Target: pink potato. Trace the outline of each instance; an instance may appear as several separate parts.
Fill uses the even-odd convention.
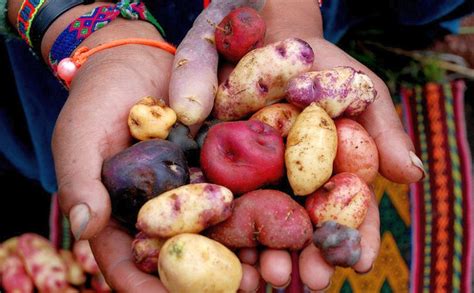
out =
[[[266,29],[265,21],[263,19],[256,10],[250,7],[240,7],[233,10],[217,25],[215,33],[215,41],[217,50],[223,57],[232,62],[238,62],[245,54],[254,49],[263,46]]]
[[[367,212],[372,193],[366,183],[356,175],[351,173],[340,173],[334,176],[326,183],[307,198],[305,206],[308,213],[314,225],[319,226],[326,221],[334,221],[340,224],[353,228],[357,228],[364,221]]]
[[[24,265],[21,259],[16,255],[12,254],[7,257],[4,261],[2,266],[1,285],[7,292],[27,293],[34,292],[34,288],[33,281],[27,273]]]
[[[41,236],[33,233],[25,233],[18,238],[17,253],[21,258],[28,274],[32,279],[37,289],[41,292],[60,292],[68,287],[67,278],[66,266],[56,250],[48,240]]]
[[[210,182],[228,187],[235,194],[240,194],[254,190],[267,184],[276,183],[281,179],[284,173],[284,146],[283,139],[275,129],[265,123],[255,120],[248,121],[224,122],[212,127],[209,131],[204,142],[201,152],[201,167],[205,176]]]
[[[358,175],[364,182],[369,183],[373,182],[378,173],[379,163],[378,151],[374,140],[363,127],[363,126],[351,119],[343,118],[335,120],[338,139],[338,144],[337,151],[334,163],[334,169],[335,173],[349,172]]]
[[[276,249],[282,249],[299,250],[306,246],[311,240],[313,230],[310,219],[304,208],[291,198],[288,194],[275,190],[266,189],[266,190],[261,189],[246,193],[239,198],[235,200],[235,206],[232,216],[225,221],[212,227],[207,230],[207,236],[221,243],[230,248],[242,248],[255,247],[259,244]]]
[[[92,252],[89,242],[86,240],[81,240],[74,243],[72,250],[75,258],[80,265],[84,271],[90,274],[95,274],[99,272],[99,268]]]
[[[132,254],[135,265],[141,270],[148,273],[156,273],[158,270],[158,262],[159,254],[161,247],[165,244],[166,239],[160,238],[152,238],[148,236],[143,232],[139,232],[135,237],[132,243]]]
[[[356,116],[363,112],[376,98],[376,92],[372,80],[364,73],[347,66],[341,66],[330,69],[318,71],[312,71],[303,73],[292,79],[288,82],[286,99],[291,103],[299,107],[304,108],[313,103],[323,108],[331,118],[335,118],[343,114],[350,116]]]

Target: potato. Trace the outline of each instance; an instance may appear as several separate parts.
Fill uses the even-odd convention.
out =
[[[167,238],[182,233],[198,233],[211,225],[218,223],[228,218],[231,214],[233,195],[230,190],[222,186],[206,183],[196,183],[182,186],[164,193],[155,198],[148,201],[139,211],[136,227],[151,237],[158,237]]]
[[[351,267],[359,261],[361,254],[361,244],[360,246],[361,237],[358,230],[353,228],[348,227],[333,221],[329,221],[322,223],[321,227],[316,229],[313,235],[313,242],[320,250],[325,261],[334,266]]]
[[[287,137],[288,133],[295,121],[300,112],[299,108],[291,104],[285,103],[277,103],[265,107],[261,109],[250,117],[250,120],[254,119],[259,120],[273,127],[279,132],[282,137]]]
[[[167,140],[179,145],[185,156],[189,166],[192,161],[194,163],[199,157],[199,146],[192,136],[189,127],[181,123],[178,122],[173,125],[168,135]]]
[[[287,83],[289,79],[309,70],[313,64],[314,56],[312,48],[305,42],[299,39],[291,38],[268,45],[264,47],[253,50],[242,58],[226,80],[219,86],[214,105],[213,116],[220,120],[237,120],[266,106],[284,98]]]
[[[223,122],[212,127],[209,131],[202,147],[200,160],[202,170],[208,181],[217,184],[227,187],[235,194],[240,194],[254,190],[265,185],[278,182],[284,176],[284,144],[282,138],[275,129],[257,120],[245,121]]]
[[[145,140],[157,138],[166,139],[172,126],[173,126],[177,119],[176,113],[171,108],[167,107],[163,99],[157,99],[150,96],[145,96],[131,108],[128,119],[128,123],[130,131],[133,137],[139,140]]]
[[[335,121],[338,138],[338,144],[336,156],[334,162],[334,169],[335,173],[349,172],[358,175],[364,182],[369,183],[373,182],[378,174],[379,160],[377,147],[373,139],[363,127],[363,126],[353,120],[345,118],[341,118],[336,120]]]
[[[219,243],[201,235],[184,233],[173,237],[166,241],[160,253],[158,268],[161,281],[170,293],[197,292],[237,292],[242,278],[242,268],[238,257],[226,247]]]
[[[230,248],[239,248],[256,247],[259,243],[270,248],[297,250],[301,249],[310,242],[313,229],[308,215],[302,206],[295,201],[288,195],[277,190],[262,190],[250,191],[235,200],[235,206],[231,217],[225,221],[221,223],[211,227],[206,231],[206,235]]]
[[[325,183],[331,176],[333,169],[333,164],[337,149],[337,134],[334,122],[322,108],[313,103],[302,111],[296,120],[288,135],[287,140],[285,154],[285,162],[287,170],[287,176],[291,187],[295,195],[307,195],[313,192]]]
[[[166,240],[161,238],[152,238],[140,231],[135,237],[132,243],[132,254],[135,265],[141,270],[148,273],[156,273],[158,269],[158,263],[159,253]]]
[[[82,268],[79,263],[75,260],[73,255],[71,251],[67,250],[60,250],[59,253],[64,262],[66,266],[67,274],[67,281],[71,284],[77,286],[84,284],[86,281],[86,276]]]
[[[305,204],[308,213],[313,223],[317,226],[326,221],[331,220],[343,225],[353,228],[357,228],[363,221],[367,213],[372,193],[366,183],[355,174],[345,172],[337,174],[330,179],[326,184],[308,197]]]
[[[240,7],[233,10],[216,26],[215,35],[215,41],[217,50],[221,56],[232,62],[237,62],[247,53],[252,50],[263,46],[266,29],[265,21],[263,19],[256,10],[250,7]]]
[[[26,271],[23,262],[17,255],[13,254],[6,257],[3,263],[1,268],[2,272],[0,281],[0,288],[4,288],[6,292],[10,292],[27,293],[34,292],[34,288],[33,281]]]
[[[104,162],[102,170],[102,180],[110,195],[112,207],[112,216],[128,228],[133,228],[136,222],[136,218],[139,210],[146,201],[164,192],[182,185],[189,183],[189,174],[187,162],[183,152],[178,145],[168,141],[160,139],[154,139],[137,143],[108,159]]]
[[[329,114],[331,118],[335,118],[343,114],[350,116],[356,116],[363,112],[376,98],[376,91],[370,78],[365,74],[350,67],[345,66],[326,70],[306,72],[297,76],[289,81],[288,86],[286,99],[291,103],[303,108],[314,102],[321,107]]]
[[[56,250],[48,240],[41,236],[33,233],[25,233],[18,238],[17,253],[21,258],[27,272],[32,279],[37,289],[41,292],[60,292],[67,288],[67,277],[66,266]]]
[[[204,175],[201,169],[197,167],[190,167],[189,170],[190,178],[190,182],[191,184],[196,183],[207,183],[207,180]]]
[[[73,254],[75,258],[83,270],[87,273],[92,274],[96,274],[99,272],[99,268],[91,249],[89,242],[86,240],[81,240],[75,242],[72,249]]]

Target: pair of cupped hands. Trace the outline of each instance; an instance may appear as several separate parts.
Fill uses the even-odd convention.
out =
[[[166,292],[158,277],[140,271],[133,263],[131,252],[132,236],[111,219],[111,204],[107,191],[101,181],[101,168],[104,160],[133,144],[127,124],[128,113],[133,104],[146,95],[167,99],[173,55],[159,49],[140,45],[125,45],[93,54],[77,73],[71,85],[69,96],[56,123],[52,145],[62,211],[69,217],[73,234],[78,239],[89,239],[94,255],[109,284],[117,291],[134,292]],[[377,93],[377,100],[357,119],[374,139],[379,151],[381,174],[390,180],[402,183],[411,183],[421,180],[424,174],[421,162],[415,155],[412,143],[404,130],[394,107],[388,90],[383,81],[362,65],[322,37],[321,15],[314,1],[295,1],[290,8],[284,5],[286,1],[269,1],[261,13],[267,24],[266,44],[292,37],[298,37],[309,43],[315,52],[314,71],[346,65],[367,73],[373,79]],[[289,251],[268,249],[259,252],[255,249],[246,249],[237,252],[243,267],[242,291],[256,291],[261,278],[275,287],[285,287],[289,284],[292,268],[291,257]],[[328,286],[335,268],[327,264],[316,247],[312,243],[299,253],[299,271],[302,282],[311,290],[322,290]],[[366,219],[360,227],[362,252],[361,259],[352,267],[357,273],[364,273],[370,271],[377,256],[380,244],[379,215],[376,199],[373,195]],[[141,21],[128,21],[119,19],[90,36],[82,45],[93,47],[111,40],[133,37],[163,40],[157,31],[148,23]],[[230,71],[231,65],[222,65],[219,75],[221,81]],[[193,83],[199,83],[199,73]]]

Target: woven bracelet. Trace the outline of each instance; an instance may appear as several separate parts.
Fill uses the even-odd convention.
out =
[[[56,75],[58,62],[70,56],[79,45],[89,36],[94,32],[100,29],[118,17],[121,16],[127,19],[136,19],[145,20],[153,24],[163,36],[164,32],[160,25],[156,20],[149,12],[144,4],[139,1],[130,2],[122,0],[118,4],[102,6],[97,7],[90,12],[80,17],[72,22],[58,37],[51,48],[48,62],[52,70]]]
[[[31,25],[35,18],[40,8],[44,4],[45,0],[25,0],[22,4],[18,13],[17,20],[17,29],[20,36],[30,46],[32,45],[30,37],[30,33]]]

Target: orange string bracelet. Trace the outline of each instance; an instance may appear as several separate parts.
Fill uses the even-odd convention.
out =
[[[103,44],[91,49],[87,47],[81,47],[77,49],[73,56],[69,58],[65,58],[59,62],[57,70],[58,77],[62,79],[66,84],[68,88],[77,71],[87,60],[90,56],[98,52],[111,48],[123,45],[134,44],[145,45],[154,47],[162,49],[174,55],[176,52],[176,48],[172,45],[166,42],[147,39],[137,38],[130,38],[124,39],[116,40]]]

